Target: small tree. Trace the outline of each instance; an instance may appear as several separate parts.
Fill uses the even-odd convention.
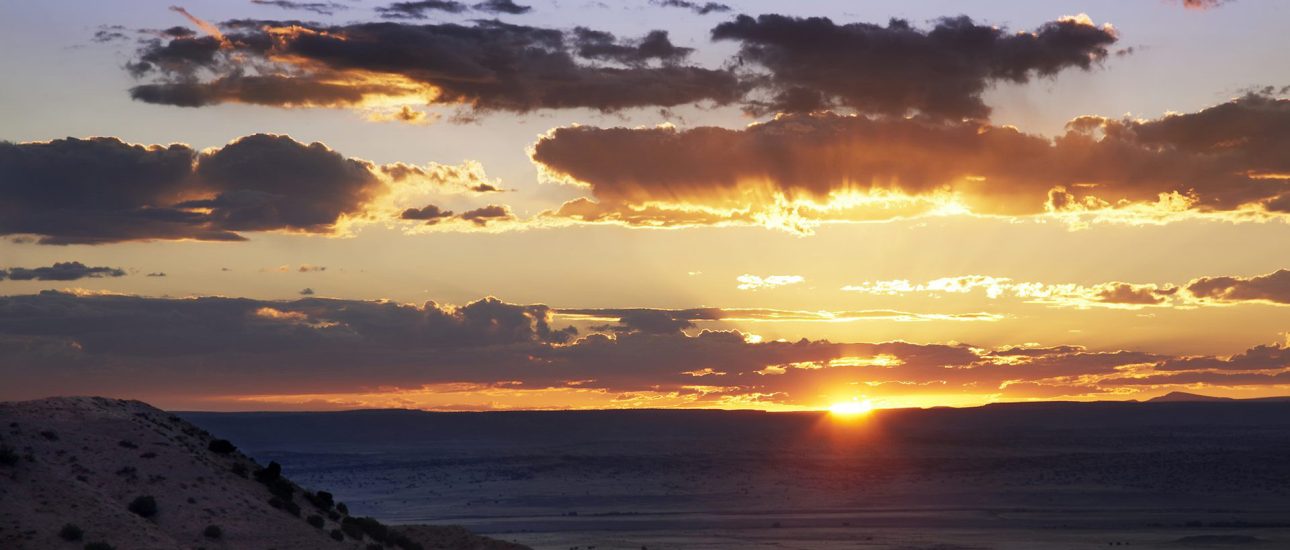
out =
[[[307,523],[312,526],[320,529],[324,527],[325,523],[324,519],[318,515],[309,515],[306,519]]]
[[[271,461],[268,466],[255,472],[254,476],[256,480],[267,485],[281,477],[281,466],[275,461]]]
[[[76,525],[68,523],[63,526],[59,533],[59,537],[66,541],[80,541],[83,537],[83,530]]]
[[[138,496],[128,505],[128,510],[144,518],[152,518],[158,513],[158,507],[155,498],[151,496]]]
[[[207,449],[217,454],[226,455],[232,453],[238,448],[228,440],[220,439],[215,439],[210,442]]]
[[[202,534],[207,538],[214,539],[218,539],[222,537],[222,530],[219,526],[215,525],[209,525],[203,530]]]
[[[0,445],[0,465],[7,466],[14,466],[19,460],[19,456],[13,448],[6,445]]]

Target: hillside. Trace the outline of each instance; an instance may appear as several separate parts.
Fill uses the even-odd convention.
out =
[[[80,397],[0,404],[0,548],[168,549],[179,548],[260,548],[289,549],[389,547],[393,548],[519,550],[525,547],[473,535],[460,528],[423,526],[400,528],[384,526],[370,518],[349,517],[347,508],[324,491],[310,492],[284,478],[275,463],[262,467],[226,442],[179,418],[140,402]]]

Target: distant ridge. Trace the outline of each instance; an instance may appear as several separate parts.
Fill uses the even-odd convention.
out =
[[[1209,396],[1178,391],[1174,391],[1164,395],[1149,399],[1147,402],[1205,402],[1228,401],[1236,401],[1236,399],[1224,397]]]

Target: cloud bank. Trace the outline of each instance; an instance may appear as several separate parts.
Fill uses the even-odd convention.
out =
[[[572,328],[558,328],[550,308],[485,299],[459,307],[309,298],[287,301],[216,298],[168,299],[49,292],[0,298],[0,374],[13,383],[0,387],[0,399],[87,392],[144,397],[162,395],[194,403],[232,401],[247,397],[423,391],[448,385],[503,391],[584,391],[603,396],[598,406],[644,406],[660,396],[691,406],[822,407],[841,392],[893,399],[919,394],[961,394],[983,399],[1133,396],[1174,389],[1210,386],[1252,388],[1285,385],[1290,354],[1282,344],[1257,346],[1232,357],[1179,357],[1136,351],[1094,351],[1075,346],[981,348],[965,344],[839,343],[812,340],[761,342],[735,331],[684,332],[688,316],[656,310],[623,310],[614,326],[579,337]]]

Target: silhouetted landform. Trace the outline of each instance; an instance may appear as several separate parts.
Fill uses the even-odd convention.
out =
[[[1260,402],[1267,402],[1290,401],[1290,397],[1284,396],[1244,399],[1236,399],[1224,397],[1210,396],[1176,391],[1147,400],[1147,402],[1204,402],[1227,401]]]
[[[521,550],[523,546],[476,536],[458,527],[391,527],[369,517],[351,515],[346,504],[325,491],[312,492],[284,477],[284,468],[274,461],[263,467],[240,452],[235,443],[215,437],[180,418],[140,402],[82,397],[0,404],[0,549],[88,549],[267,548],[282,549],[352,548]]]
[[[446,522],[537,548],[943,548],[1095,548],[1124,545],[1223,548],[1239,540],[1245,548],[1290,548],[1290,417],[1290,402],[1271,400],[998,404],[970,409],[880,410],[867,417],[840,419],[824,413],[770,413],[750,411],[658,410],[451,413],[391,410],[308,413],[178,413],[199,426],[233,437],[258,459],[279,461],[306,483],[329,486],[354,509],[390,523]]]
[[[1147,402],[1204,402],[1227,401],[1235,401],[1232,398],[1202,395],[1185,392],[1175,391],[1167,394],[1149,399]]]

